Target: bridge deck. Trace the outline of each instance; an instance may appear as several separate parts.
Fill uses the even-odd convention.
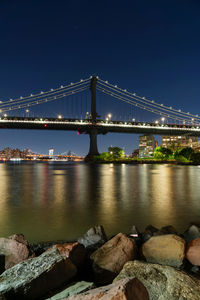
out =
[[[45,118],[32,118],[28,117],[24,118],[20,117],[0,117],[0,128],[5,129],[24,129],[47,130],[73,130],[78,131],[81,133],[89,133],[91,129],[96,129],[99,134],[105,134],[109,132],[124,133],[150,134],[167,135],[183,135],[200,136],[200,127],[195,125],[187,125],[165,124],[146,123],[140,122],[132,122],[110,121],[98,120],[94,123],[92,120],[86,119],[81,120],[79,119],[67,119]]]

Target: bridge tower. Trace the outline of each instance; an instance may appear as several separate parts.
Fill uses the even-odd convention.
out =
[[[93,124],[94,124],[93,128],[88,131],[88,132],[90,139],[90,145],[89,152],[85,159],[87,161],[92,160],[93,156],[98,155],[99,155],[97,144],[97,136],[98,132],[96,128],[95,127],[95,122],[96,124],[98,113],[97,115],[96,108],[96,88],[97,80],[98,80],[96,76],[92,76],[90,85],[91,97],[91,115],[90,119]]]

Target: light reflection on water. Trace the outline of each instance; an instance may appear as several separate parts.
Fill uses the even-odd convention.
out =
[[[44,163],[36,163],[32,164],[0,164],[0,236],[6,236],[16,233],[24,233],[27,239],[31,242],[35,241],[63,239],[72,240],[83,234],[88,228],[97,224],[103,224],[109,236],[118,232],[129,232],[130,227],[135,224],[142,230],[149,224],[159,227],[172,224],[180,231],[185,230],[190,221],[200,220],[200,168],[193,166],[153,165],[115,165],[111,164],[101,165],[89,165],[82,163],[61,165]]]

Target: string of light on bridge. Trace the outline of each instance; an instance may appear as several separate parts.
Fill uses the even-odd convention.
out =
[[[127,104],[152,113],[161,116],[163,120],[166,118],[170,118],[170,119],[185,123],[200,124],[200,117],[181,110],[172,108],[159,103],[137,95],[121,88],[116,85],[111,84],[97,77],[97,90],[104,94],[108,95],[114,98],[119,100],[123,103]],[[35,95],[31,94],[30,96],[17,98],[4,101],[0,101],[0,112],[4,113],[4,112],[22,109],[32,106],[54,101],[69,96],[89,90],[90,86],[90,81],[91,77],[83,80],[83,79],[75,83],[71,83],[65,86],[61,85],[59,88],[50,90],[45,92],[41,92]],[[82,110],[83,106],[82,101],[82,95],[81,98],[81,117],[82,115]],[[86,116],[87,114],[89,118],[90,113],[86,111]],[[87,102],[87,98],[83,100]],[[73,111],[73,105],[71,110]]]
[[[146,97],[141,97],[135,94],[136,93],[131,93],[126,90],[124,90],[115,85],[113,85],[107,82],[100,79],[98,79],[98,86],[104,94],[105,93],[106,93],[110,95],[123,101],[127,100],[127,103],[131,104],[140,108],[151,112],[157,114],[176,120],[194,122],[192,123],[198,122],[199,124],[200,120],[200,116],[191,114],[188,112],[184,112],[179,109],[175,109],[171,107],[168,107],[162,104],[156,103],[155,101],[144,98]],[[120,99],[120,96],[124,96],[122,97]],[[142,103],[143,105],[140,104]]]
[[[12,99],[5,101],[0,101],[0,112],[4,112],[18,109],[25,108],[29,106],[37,105],[43,103],[59,99],[64,97],[67,96],[81,92],[89,88],[90,78],[87,79],[83,80],[81,80],[76,83],[72,83],[66,86],[61,86],[60,88],[54,89],[49,90],[51,91],[44,92],[40,92],[40,94],[32,95],[25,97],[21,97],[16,99]]]

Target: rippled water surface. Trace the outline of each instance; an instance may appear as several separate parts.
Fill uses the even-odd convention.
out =
[[[96,224],[103,224],[108,236],[118,232],[129,232],[131,225],[136,224],[142,231],[146,225],[151,224],[158,227],[170,224],[174,225],[179,231],[184,231],[189,222],[195,220],[200,220],[200,168],[195,166],[151,165],[114,165],[110,164],[94,165],[89,165],[82,163],[54,164],[41,163],[27,164],[0,164],[0,236],[6,236],[16,233],[24,233],[26,238],[30,241],[65,239],[74,239],[81,235],[90,227]]]

